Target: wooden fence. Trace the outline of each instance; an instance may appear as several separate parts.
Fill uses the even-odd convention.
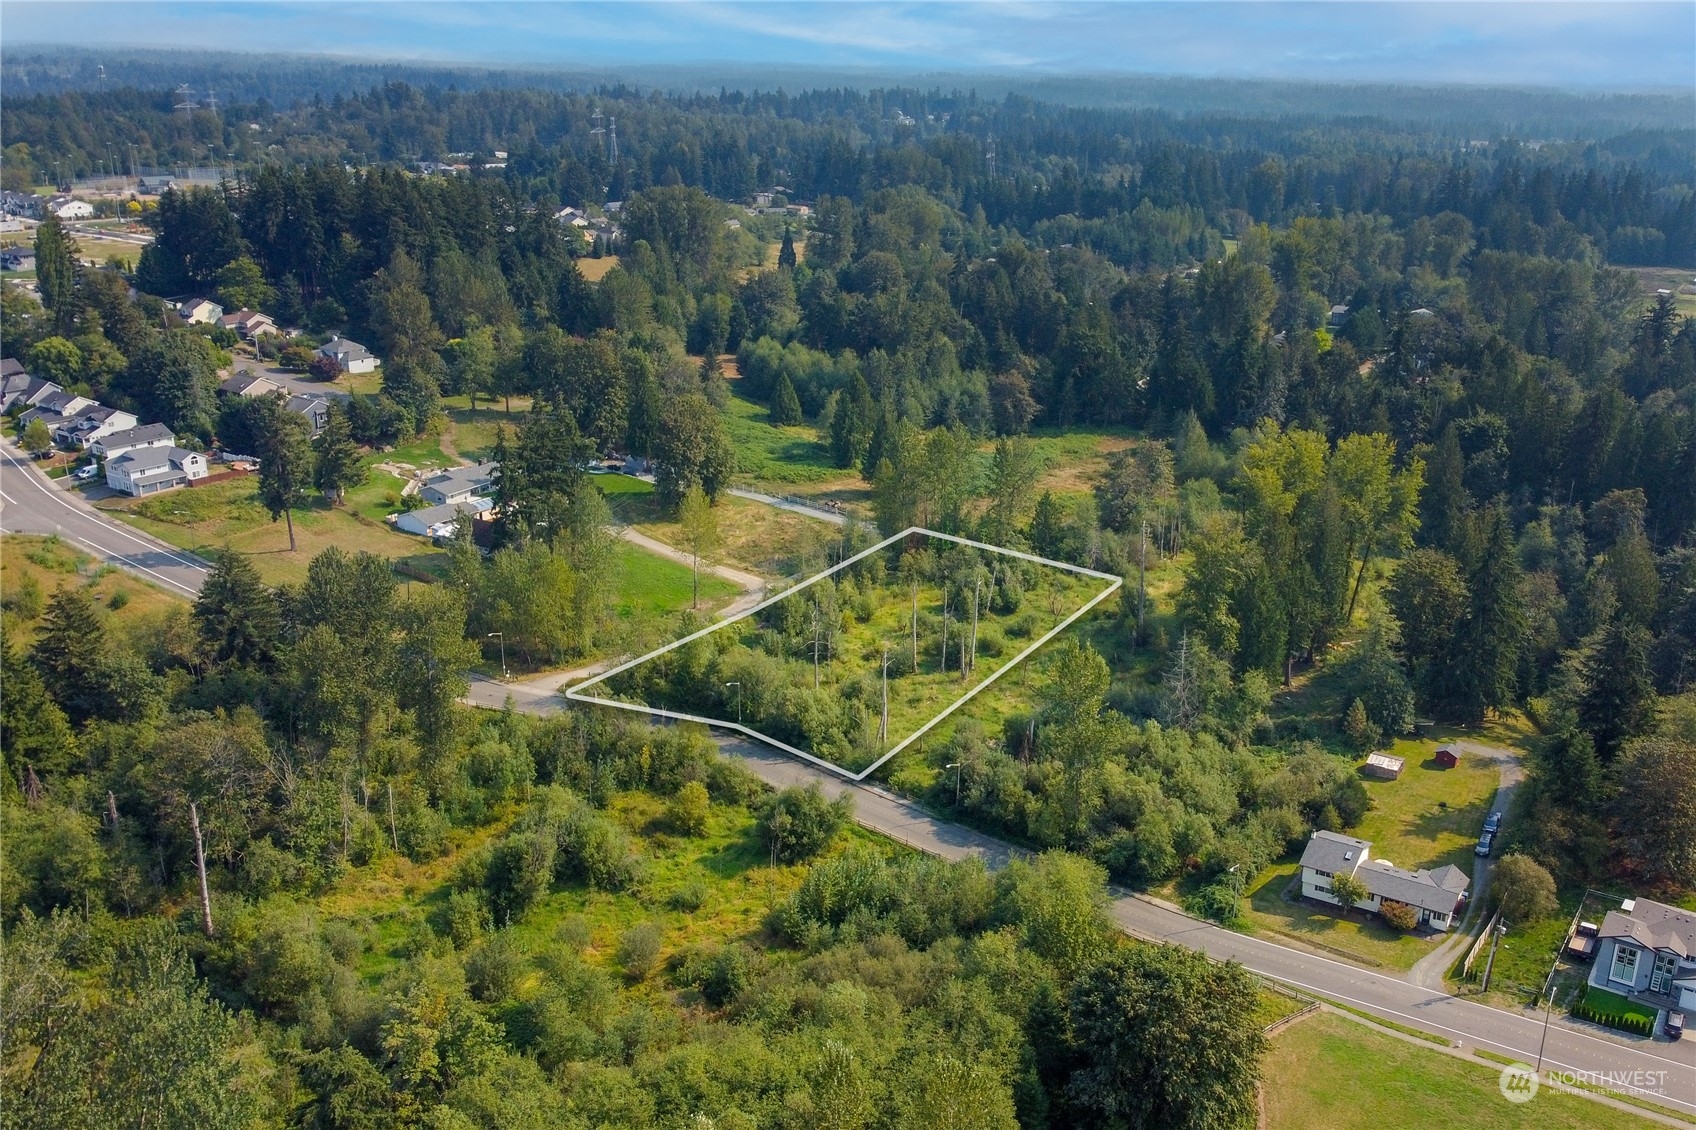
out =
[[[1492,915],[1481,932],[1469,948],[1465,959],[1462,964],[1462,976],[1466,979],[1472,979],[1475,961],[1488,943],[1496,928],[1500,916],[1499,911]]]

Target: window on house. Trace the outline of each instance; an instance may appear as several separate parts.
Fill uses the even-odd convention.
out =
[[[1639,951],[1635,948],[1616,943],[1610,975],[1611,980],[1630,983],[1635,980]]]

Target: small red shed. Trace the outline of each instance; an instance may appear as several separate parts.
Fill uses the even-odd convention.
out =
[[[1459,751],[1451,746],[1438,747],[1434,755],[1434,759],[1438,766],[1447,769],[1457,767],[1459,760]]]

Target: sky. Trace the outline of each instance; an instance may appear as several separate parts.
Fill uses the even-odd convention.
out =
[[[0,0],[0,44],[50,43],[121,47],[153,46],[332,54],[359,58],[525,65],[725,64],[859,68],[910,73],[1127,73],[1381,82],[1459,83],[1633,89],[1696,86],[1696,0],[1671,3],[1426,2],[1165,0],[1161,2],[1079,3],[1052,1],[895,3],[836,0],[745,2],[689,0],[580,3],[405,0],[371,3],[290,3],[193,0],[82,3],[71,0]]]

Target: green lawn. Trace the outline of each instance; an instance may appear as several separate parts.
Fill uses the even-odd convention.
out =
[[[1499,776],[1495,764],[1464,756],[1455,770],[1440,769],[1430,758],[1438,743],[1412,739],[1394,742],[1392,752],[1406,759],[1406,767],[1397,781],[1368,780],[1365,785],[1373,806],[1359,825],[1348,833],[1372,841],[1372,859],[1382,858],[1408,870],[1452,864],[1471,874],[1477,836],[1495,795]],[[1283,894],[1299,867],[1293,857],[1278,863],[1255,878],[1248,886],[1249,908],[1245,916],[1253,931],[1286,935],[1393,969],[1408,969],[1441,941],[1406,935],[1357,910],[1344,917],[1339,910],[1314,903],[1285,901]],[[1552,951],[1544,951],[1544,973]]]
[[[1438,743],[1426,740],[1397,740],[1389,752],[1404,758],[1407,766],[1396,781],[1367,780],[1366,787],[1373,806],[1359,826],[1349,833],[1373,842],[1372,857],[1386,859],[1405,869],[1434,868],[1449,863],[1470,873],[1474,860],[1473,850],[1496,793],[1500,774],[1495,764],[1463,755],[1457,768],[1444,770],[1431,760]]]
[[[1651,1023],[1658,1017],[1657,1011],[1632,1002],[1622,995],[1609,991],[1590,987],[1584,992],[1583,1005],[1607,1018],[1632,1018]]]
[[[627,542],[620,541],[616,548],[619,579],[616,601],[619,616],[626,617],[677,612],[689,606],[692,595],[692,571],[690,567],[656,555]],[[714,575],[703,573],[701,580],[701,599],[703,607],[716,607],[741,592],[737,586]]]
[[[590,479],[607,497],[629,495],[653,495],[655,487],[652,483],[624,474],[593,475]]]
[[[248,555],[268,584],[302,582],[312,556],[334,544],[349,553],[365,551],[389,558],[413,557],[433,552],[426,541],[397,532],[379,519],[383,482],[368,483],[354,492],[349,506],[333,508],[318,497],[292,515],[298,549],[289,552],[287,527],[281,519],[273,522],[257,497],[257,477],[247,476],[140,499],[113,499],[102,502],[99,507],[180,548],[204,553],[228,548]]]
[[[809,484],[842,478],[847,472],[834,466],[824,437],[811,425],[776,427],[769,422],[769,412],[765,406],[733,395],[723,414],[723,421],[737,457],[738,469],[742,476],[761,484]]]
[[[1579,1096],[1543,1090],[1529,1102],[1517,1105],[1504,1100],[1497,1085],[1501,1068],[1419,1046],[1334,1015],[1320,1014],[1288,1027],[1274,1037],[1262,1071],[1267,1130],[1381,1130],[1414,1126],[1427,1130],[1595,1130],[1638,1130],[1648,1124],[1641,1118]]]

